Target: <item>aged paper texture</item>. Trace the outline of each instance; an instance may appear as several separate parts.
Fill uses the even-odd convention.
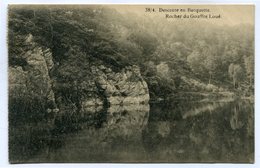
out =
[[[16,163],[171,163],[254,163],[254,157],[254,25],[254,5],[249,5],[8,5],[8,28],[9,126],[9,163]]]

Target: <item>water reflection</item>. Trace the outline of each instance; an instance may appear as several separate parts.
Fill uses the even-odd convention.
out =
[[[77,121],[71,123],[79,124],[80,130],[64,134],[55,139],[53,143],[56,144],[61,139],[63,144],[56,149],[51,145],[50,145],[43,151],[31,159],[29,159],[29,162],[96,162],[123,161],[127,158],[134,161],[141,157],[135,154],[140,151],[142,129],[147,125],[149,113],[149,105],[133,105],[129,106],[113,106],[102,112],[97,113],[89,112],[79,114],[80,116]],[[92,117],[92,120],[100,121],[100,118],[104,118],[102,124],[98,127],[93,124],[86,122],[88,117]],[[66,117],[64,115],[60,122],[66,122],[64,118],[73,118],[72,116]],[[85,117],[85,122],[81,122],[79,119],[84,120]],[[95,118],[91,115],[97,116]],[[141,152],[140,155],[144,155]]]
[[[233,130],[234,130],[242,128],[244,124],[244,120],[245,116],[243,115],[246,115],[242,112],[241,107],[242,109],[241,104],[236,104],[237,105],[234,105],[232,113],[231,111],[230,125]]]
[[[161,117],[164,121],[158,122],[159,115],[150,115],[149,122],[146,129],[143,132],[144,147],[149,155],[149,161],[156,162],[252,162],[253,160],[254,149],[253,126],[253,105],[248,102],[239,101],[241,102],[232,102],[226,103],[210,102],[206,103],[192,102],[182,104],[178,103],[175,109],[181,111],[174,111],[176,114],[181,113],[183,119],[177,119],[170,122],[170,119],[166,119],[163,113]],[[158,113],[152,110],[157,108],[151,107],[150,113]],[[161,134],[163,129],[168,134]],[[167,114],[169,110],[167,111],[160,111]]]
[[[107,109],[97,109],[81,112],[73,113],[67,112],[54,115],[45,116],[41,121],[11,124],[10,127],[10,160],[13,162],[252,162],[254,151],[254,122],[253,103],[243,101],[231,102],[183,102],[168,102],[160,104],[121,106],[112,106]]]

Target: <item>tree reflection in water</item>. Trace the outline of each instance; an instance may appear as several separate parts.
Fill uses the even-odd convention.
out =
[[[67,134],[59,137],[65,142],[61,148],[52,150],[52,146],[50,146],[48,152],[41,153],[29,161],[32,162],[95,162],[126,161],[126,159],[129,161],[137,161],[143,158],[144,153],[140,153],[141,139],[142,129],[147,125],[149,113],[150,108],[149,105],[132,105],[128,106],[112,106],[108,108],[105,113],[104,119],[100,127],[94,127],[86,122],[84,123],[80,123],[81,130],[77,132]],[[80,114],[82,120],[82,116],[88,118],[90,114],[98,116],[96,115],[99,113],[87,112],[84,114]],[[135,155],[139,152],[141,156]]]
[[[160,104],[121,106],[112,106],[107,109],[103,109],[99,110],[95,109],[79,113],[67,113],[46,117],[42,122],[34,123],[27,122],[19,127],[10,127],[10,140],[13,144],[10,155],[15,156],[14,153],[22,153],[19,158],[13,158],[14,161],[25,162],[253,162],[254,158],[254,113],[253,104],[245,101],[223,102],[171,102]]]
[[[158,111],[152,111],[155,109],[159,110],[151,105],[150,117],[147,127],[143,132],[143,139],[145,148],[149,156],[149,161],[160,162],[239,162],[253,162],[254,158],[254,150],[253,115],[253,104],[243,101],[239,101],[237,102],[221,103],[215,102],[203,103],[193,102],[181,104],[177,103],[175,108],[161,110],[162,115],[160,119]],[[182,114],[183,119],[178,119],[171,121],[164,116],[169,113]],[[167,136],[161,133],[163,129],[168,132]],[[156,113],[158,115],[152,115],[152,113]],[[164,105],[160,105],[161,108]]]

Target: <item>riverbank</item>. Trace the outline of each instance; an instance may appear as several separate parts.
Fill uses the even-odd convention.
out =
[[[150,103],[153,103],[167,101],[174,101],[172,100],[179,101],[203,101],[201,102],[208,101],[212,101],[221,100],[230,101],[236,99],[236,94],[232,92],[210,92],[212,93],[206,92],[178,92],[178,93],[171,95],[167,97],[162,97],[152,98],[150,101]]]

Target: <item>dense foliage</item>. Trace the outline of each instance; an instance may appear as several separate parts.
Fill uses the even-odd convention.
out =
[[[191,26],[186,23],[180,24],[159,19],[146,17],[135,14],[122,14],[111,8],[100,6],[46,6],[44,7],[32,6],[9,7],[9,62],[10,66],[24,66],[26,63],[21,56],[28,49],[23,43],[30,33],[34,38],[34,41],[47,48],[50,48],[53,55],[55,66],[52,75],[63,81],[79,81],[84,78],[91,77],[89,69],[92,64],[104,64],[116,71],[128,65],[136,64],[140,66],[144,77],[148,83],[151,96],[157,96],[171,94],[179,90],[190,91],[223,91],[225,90],[240,91],[249,95],[253,93],[254,65],[254,27],[251,25],[220,26],[218,25],[195,23]]]

